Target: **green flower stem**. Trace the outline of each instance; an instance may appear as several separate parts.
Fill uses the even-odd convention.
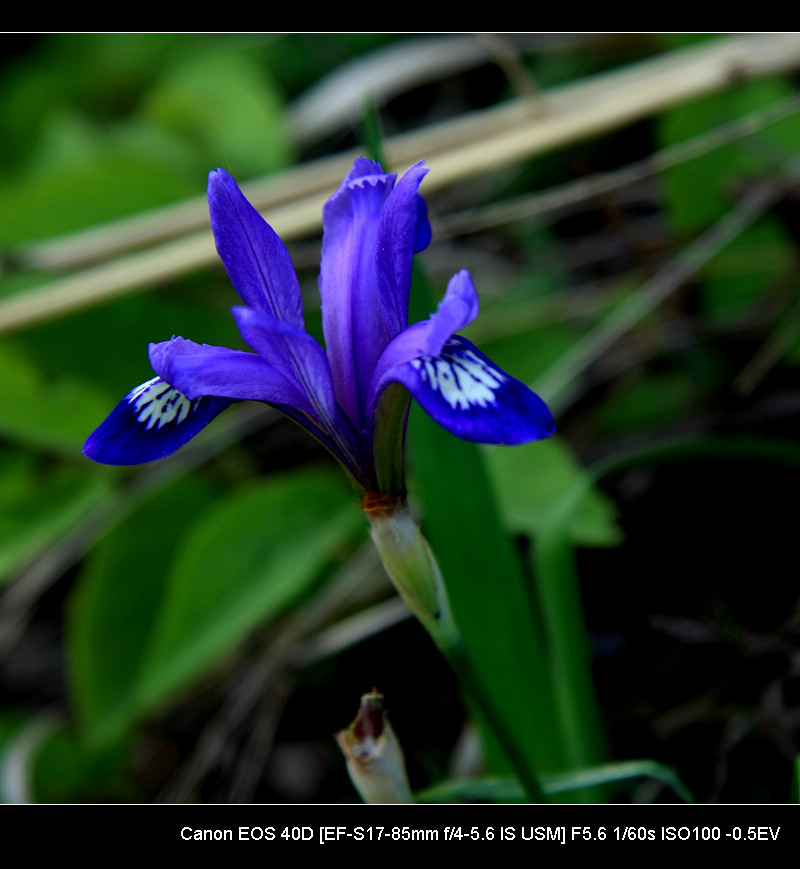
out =
[[[400,594],[434,640],[452,667],[468,697],[479,711],[513,765],[531,801],[544,802],[546,798],[539,783],[538,777],[479,677],[462,641],[452,613],[442,576],[434,555],[402,498],[369,493],[361,505],[370,522],[371,535],[389,576]]]
[[[399,593],[442,651],[455,646],[460,639],[452,614],[444,583],[435,557],[408,507],[400,497],[369,493],[361,505],[370,522],[370,533],[388,574]]]
[[[442,651],[456,674],[466,694],[480,712],[513,766],[530,801],[540,803],[548,801],[541,787],[538,776],[527,760],[516,739],[502,716],[498,712],[489,695],[479,678],[463,644],[459,640],[456,644]]]

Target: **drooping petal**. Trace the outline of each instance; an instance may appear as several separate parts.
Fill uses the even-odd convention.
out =
[[[385,375],[385,382],[400,382],[434,420],[457,437],[479,443],[512,445],[549,437],[555,432],[554,420],[545,402],[525,385],[504,372],[467,340],[459,336],[452,336],[437,357],[425,356],[397,365]]]
[[[190,399],[213,396],[239,400],[250,399],[281,405],[291,405],[307,412],[313,411],[306,395],[298,386],[286,364],[281,367],[271,365],[258,354],[201,344],[178,337],[149,347],[150,360],[154,371],[166,382],[172,385]]]
[[[94,461],[111,465],[129,465],[145,463],[167,457],[186,443],[233,402],[230,398],[202,397],[192,400],[158,376],[131,391],[116,407],[105,421],[88,438],[83,449],[83,454]]]
[[[272,368],[282,370],[284,375],[305,398],[303,405],[291,402],[304,410],[309,409],[329,427],[333,426],[336,416],[336,404],[330,366],[324,350],[315,339],[303,330],[297,329],[266,314],[243,307],[236,307],[232,312],[242,337],[261,357]]]
[[[304,324],[301,292],[289,253],[281,240],[268,224],[246,199],[232,177],[221,168],[209,174],[208,195],[211,223],[217,250],[224,263],[234,287],[246,305],[302,329]]]
[[[457,437],[482,443],[517,444],[550,436],[555,430],[553,419],[545,403],[526,386],[504,372],[468,341],[454,333],[474,320],[478,313],[478,296],[469,273],[463,269],[450,280],[445,297],[429,320],[408,327],[387,346],[376,365],[370,388],[370,419],[383,411],[379,405],[381,394],[390,383],[401,383],[431,417]]]
[[[279,406],[282,411],[308,430],[330,450],[358,481],[362,482],[365,463],[365,445],[340,407],[336,404],[330,366],[324,350],[312,336],[270,316],[247,308],[237,307],[232,312],[243,338],[270,367],[280,368],[302,398]]]

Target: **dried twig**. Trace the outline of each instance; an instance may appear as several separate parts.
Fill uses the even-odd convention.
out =
[[[614,129],[688,100],[754,77],[800,66],[800,38],[794,33],[728,37],[662,55],[545,94],[549,113],[531,119],[529,101],[519,100],[391,139],[385,145],[391,164],[402,167],[425,157],[433,170],[425,187],[430,192],[484,172]],[[0,332],[16,329],[131,292],[213,262],[215,254],[207,230],[183,239],[170,241],[153,250],[126,256],[0,301]],[[270,222],[284,239],[293,239],[319,230],[322,204],[343,174],[355,154],[348,153],[299,168],[245,187],[255,206],[267,211]],[[86,260],[87,252],[98,258],[124,239],[119,224],[103,228],[101,242],[87,234],[84,248],[78,235],[23,251],[21,263],[31,268]],[[143,217],[136,233],[139,242],[161,238],[169,224],[170,209],[162,209],[151,223]],[[183,231],[206,225],[205,205],[181,203]]]

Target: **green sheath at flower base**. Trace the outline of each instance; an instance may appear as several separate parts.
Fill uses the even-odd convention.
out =
[[[399,742],[385,715],[383,695],[375,690],[362,696],[358,715],[348,728],[336,734],[337,741],[346,759],[349,773],[354,785],[366,803],[409,803],[413,801],[406,774],[404,756]]]
[[[498,712],[489,694],[481,683],[465,649],[451,611],[443,579],[435,557],[403,498],[370,492],[360,504],[370,522],[370,533],[387,572],[400,595],[437,644],[453,668],[466,691],[501,744],[532,801],[544,802],[545,798],[538,781],[536,772],[524,756],[513,733]]]
[[[409,607],[440,647],[445,650],[453,647],[458,639],[458,632],[453,620],[442,576],[434,555],[404,500],[399,497],[368,493],[361,505],[370,522],[370,533],[386,570],[396,588]]]

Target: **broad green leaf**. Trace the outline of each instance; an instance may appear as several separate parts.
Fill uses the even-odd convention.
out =
[[[133,147],[134,141],[113,138],[84,124],[81,119],[73,115],[60,115],[51,121],[51,128],[47,133],[47,153],[41,161],[0,188],[0,242],[10,244],[56,235],[157,206],[200,191],[203,183],[191,184],[173,170],[169,151],[164,160],[152,147],[143,152]]]
[[[8,344],[0,347],[0,434],[41,448],[57,450],[78,457],[84,442],[92,427],[102,421],[114,405],[108,396],[79,380],[67,377],[48,378],[21,352]]]
[[[289,164],[290,151],[280,98],[267,74],[248,55],[230,50],[209,50],[207,46],[198,51],[185,52],[149,96],[146,109],[148,116],[163,127],[193,142],[198,153],[211,161],[210,169],[222,164],[240,178],[277,170]]]
[[[94,802],[118,802],[120,798],[131,795],[125,781],[126,757],[129,746],[123,742],[97,749],[82,742],[74,732],[65,727],[60,727],[46,738],[36,752],[31,765],[31,788],[36,801],[41,803]]]
[[[69,467],[45,465],[36,462],[32,456],[21,451],[10,451],[0,454],[0,584],[6,581],[48,546],[76,524],[107,497],[111,490],[110,481],[106,476]]]
[[[548,440],[510,448],[500,447],[483,449],[505,523],[512,531],[536,537],[546,520],[553,502],[568,488],[574,484],[583,472],[565,442],[557,436]],[[613,546],[621,542],[621,534],[615,523],[613,505],[598,488],[589,489],[572,517],[569,531],[573,544],[588,546]]]
[[[202,510],[210,505],[214,491],[196,475],[178,481],[149,499],[98,544],[86,560],[71,602],[68,625],[69,666],[73,697],[78,721],[91,744],[109,744],[125,732],[137,718],[136,690],[141,663],[164,601],[169,568],[180,540]]]
[[[364,521],[343,478],[338,475],[313,471],[273,478],[236,493],[207,511],[177,548],[161,610],[139,676],[138,701],[142,707],[151,707],[181,688],[234,649],[255,627],[278,614],[304,594],[319,577],[324,566]]]

